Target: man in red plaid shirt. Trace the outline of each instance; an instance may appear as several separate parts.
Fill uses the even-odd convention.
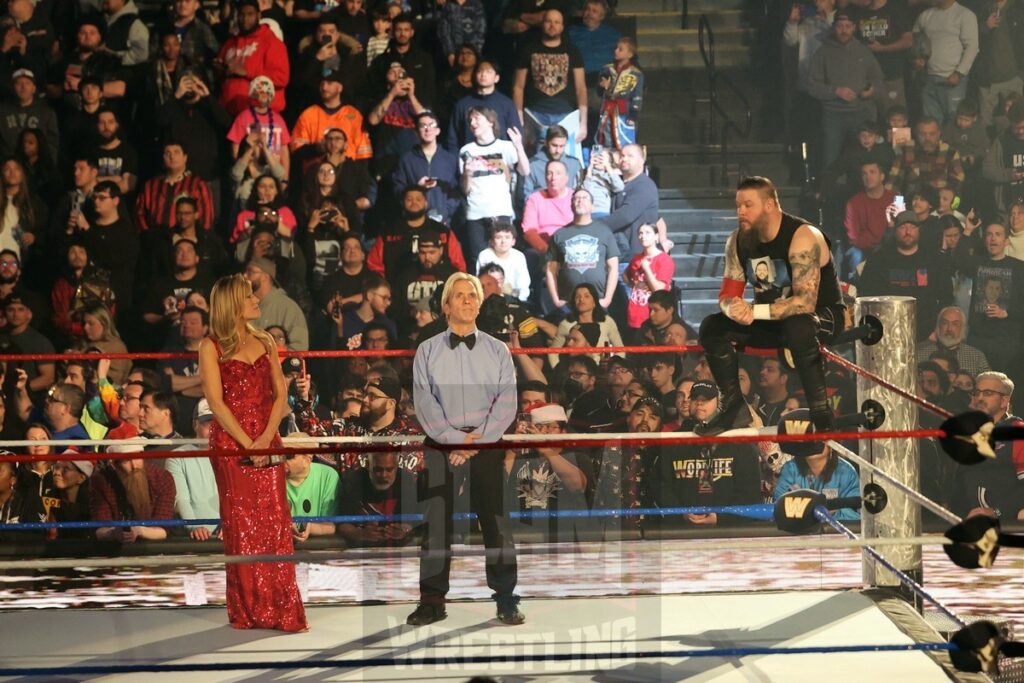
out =
[[[176,200],[184,194],[196,200],[199,217],[199,225],[205,230],[211,230],[215,214],[211,193],[205,181],[197,175],[193,175],[187,168],[188,156],[181,144],[175,141],[168,141],[163,147],[164,175],[151,178],[144,184],[136,202],[136,226],[140,232],[159,228],[170,229],[176,227]]]
[[[117,460],[110,466],[96,471],[90,479],[90,517],[96,521],[144,520],[173,519],[176,490],[172,475],[161,467],[139,458]],[[139,540],[163,540],[167,538],[167,528],[154,526],[133,526],[129,527],[104,527],[96,530],[96,539],[129,543]],[[142,451],[142,445],[127,445],[121,446],[111,446],[107,451],[123,453]]]
[[[367,384],[364,395],[359,420],[340,418],[332,420],[322,419],[316,415],[310,396],[311,392],[309,374],[295,379],[300,401],[296,408],[296,423],[299,430],[313,437],[336,436],[360,437],[365,436],[418,435],[423,433],[414,422],[397,415],[397,407],[401,397],[401,387],[398,381],[390,377],[382,377]],[[339,453],[335,462],[340,475],[352,469],[367,467],[369,453]],[[398,467],[415,475],[423,469],[423,451],[398,451]]]

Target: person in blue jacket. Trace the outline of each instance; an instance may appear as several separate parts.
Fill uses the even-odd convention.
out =
[[[784,453],[794,457],[783,465],[773,496],[773,503],[789,492],[799,489],[809,489],[821,493],[828,499],[860,496],[859,473],[849,462],[838,456],[825,442],[784,442],[779,444]],[[784,420],[806,421],[810,425],[810,414],[806,408],[785,412],[780,419],[780,423]],[[837,520],[860,520],[860,509],[844,508],[832,512]]]

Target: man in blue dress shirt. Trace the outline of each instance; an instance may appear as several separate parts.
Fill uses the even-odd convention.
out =
[[[414,358],[414,401],[421,426],[427,436],[424,471],[419,475],[419,496],[424,505],[425,527],[420,570],[420,603],[406,622],[417,627],[445,619],[451,560],[452,515],[457,483],[467,477],[470,507],[477,514],[488,554],[485,577],[497,603],[497,617],[503,624],[516,625],[525,621],[514,592],[517,581],[516,554],[503,512],[503,451],[474,450],[473,444],[499,441],[516,416],[517,402],[515,370],[510,352],[504,343],[477,329],[476,321],[484,295],[478,278],[464,273],[455,273],[446,281],[441,295],[442,309],[450,324],[446,331],[421,343]],[[465,445],[465,449],[444,452],[428,448],[432,444]]]

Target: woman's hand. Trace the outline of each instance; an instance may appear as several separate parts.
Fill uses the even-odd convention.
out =
[[[316,227],[320,224],[321,220],[321,209],[318,208],[313,210],[310,216],[309,220],[307,224],[307,228],[309,232],[314,232]]]
[[[270,448],[273,437],[273,433],[269,434],[262,434],[252,440],[249,448],[254,450]]]

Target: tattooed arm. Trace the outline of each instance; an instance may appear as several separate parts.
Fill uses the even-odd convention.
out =
[[[792,293],[789,297],[781,298],[770,304],[770,319],[777,320],[797,315],[815,313],[822,266],[827,264],[830,254],[825,245],[824,238],[818,230],[808,225],[803,225],[795,233],[789,250],[789,261],[792,274]]]
[[[725,270],[719,296],[719,302],[722,312],[731,319],[742,324],[750,324],[753,319],[752,305],[743,299],[743,294],[746,284],[744,271],[739,259],[736,245],[737,231],[728,238],[725,249]]]

